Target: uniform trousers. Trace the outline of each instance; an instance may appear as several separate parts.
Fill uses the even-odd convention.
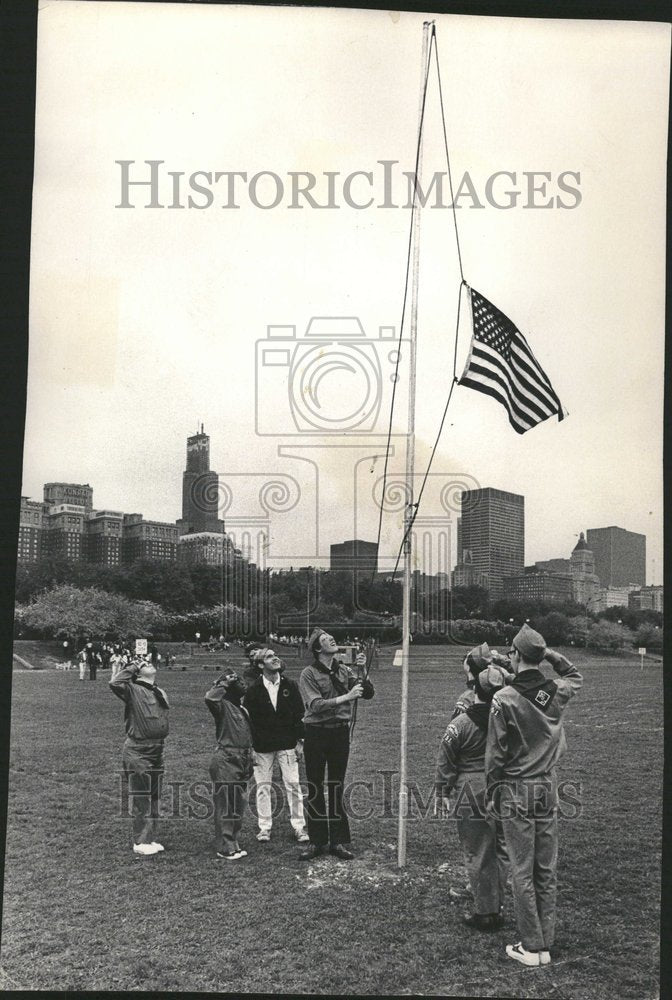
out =
[[[548,950],[554,943],[556,911],[558,840],[556,782],[552,775],[544,779],[505,781],[500,787],[499,802],[506,845],[511,865],[512,885],[517,926],[523,947],[530,951]]]
[[[247,804],[247,785],[252,773],[252,748],[223,747],[217,746],[210,763],[209,771],[212,782],[216,851],[222,853],[231,853],[239,850],[238,837]]]
[[[128,791],[131,801],[133,840],[135,844],[148,844],[155,841],[156,831],[156,821],[159,816],[159,804],[163,771],[163,741],[139,740],[128,737],[123,747],[122,762]]]
[[[334,727],[305,724],[304,750],[308,795],[305,801],[305,810],[308,832],[311,843],[317,846],[324,846],[350,843],[350,832],[348,820],[343,807],[343,786],[348,762],[350,741],[349,724],[345,724]],[[327,802],[324,795],[325,772],[327,777]]]
[[[508,871],[508,860],[501,821],[485,812],[485,797],[484,776],[480,774],[470,774],[468,779],[458,784],[454,811],[458,835],[463,852],[473,899],[475,915],[498,914],[503,903]]]
[[[254,776],[257,788],[256,797],[256,805],[260,832],[270,832],[272,827],[273,813],[272,793],[273,789],[272,781],[274,762],[278,762],[289,805],[291,825],[297,834],[303,833],[305,825],[302,794],[299,779],[299,770],[296,752],[294,748],[264,753],[254,752]]]

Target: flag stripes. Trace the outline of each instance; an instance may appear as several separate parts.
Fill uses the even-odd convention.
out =
[[[473,318],[473,335],[470,353],[460,384],[490,396],[502,404],[507,411],[509,422],[520,435],[555,414],[562,421],[564,413],[561,403],[547,376],[539,364],[522,334],[504,314],[475,290],[468,288]]]

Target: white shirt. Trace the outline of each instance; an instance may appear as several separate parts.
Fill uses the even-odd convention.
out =
[[[275,681],[270,681],[264,674],[262,677],[264,685],[269,694],[270,699],[274,709],[277,710],[277,703],[280,680],[280,675],[276,673],[276,677]]]

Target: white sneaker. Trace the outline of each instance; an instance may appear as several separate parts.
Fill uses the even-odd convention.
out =
[[[165,849],[163,845],[157,842],[152,842],[152,846],[156,848],[158,852],[162,852],[166,850]]]
[[[262,842],[269,842],[271,838],[270,832],[266,831],[260,831],[256,836],[257,841]]]
[[[508,957],[515,960],[528,967],[537,967],[541,964],[539,952],[528,951],[524,949],[520,941],[516,944],[506,946],[506,953]]]
[[[231,861],[238,860],[244,855],[238,851],[228,853],[220,852],[216,853],[216,859]]]
[[[298,843],[304,843],[309,842],[310,839],[308,833],[304,830],[296,833],[296,839]]]
[[[248,852],[244,849],[238,848],[237,852],[240,858],[248,856]]]
[[[133,853],[141,855],[152,855],[159,853],[160,849],[158,845],[151,843],[150,844],[142,843],[133,845]]]
[[[551,964],[551,958],[549,950],[544,950],[539,952],[540,965],[547,965]]]

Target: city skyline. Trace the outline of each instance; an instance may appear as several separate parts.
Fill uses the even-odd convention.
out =
[[[145,523],[175,524],[182,534],[186,527],[190,534],[209,531],[216,532],[221,531],[222,521],[218,519],[213,507],[206,516],[214,519],[212,529],[204,524],[188,526],[184,516],[193,505],[193,499],[185,489],[184,484],[190,476],[189,487],[193,489],[193,476],[200,477],[218,476],[215,472],[209,468],[209,436],[203,429],[204,425],[200,423],[200,430],[187,438],[187,469],[182,472],[183,479],[181,499],[182,505],[182,516],[164,522],[152,517],[147,517],[144,511],[140,514],[135,511],[123,512],[124,519],[139,518]],[[42,485],[43,499],[38,501],[31,495],[23,493],[22,496],[34,504],[43,504],[50,505],[68,503],[75,504],[79,502],[88,513],[118,513],[117,507],[109,504],[93,506],[94,487],[88,482],[61,480],[45,481]],[[570,553],[566,557],[559,554],[558,544],[553,543],[554,555],[547,555],[545,559],[532,559],[527,557],[525,552],[527,521],[523,515],[522,522],[522,533],[523,549],[520,560],[520,573],[531,564],[563,561],[570,562]],[[576,538],[614,530],[631,536],[641,533],[634,533],[617,525],[604,526],[581,529]],[[330,543],[330,553],[329,560],[333,567],[334,551],[348,544],[349,540],[339,539]],[[478,492],[493,493],[512,496],[508,491],[500,490],[495,487],[481,487]],[[54,488],[65,487],[72,493],[74,489],[78,494],[67,497],[55,494]],[[644,579],[626,581],[647,586],[657,585],[657,581]],[[543,566],[539,571],[562,574],[566,571]],[[451,571],[460,561],[460,554],[457,549],[452,559]],[[600,582],[604,588],[621,583],[620,579],[614,585],[610,577]],[[369,539],[356,539],[366,546],[375,546],[375,542]],[[198,440],[198,458],[194,452],[193,443]],[[580,545],[580,541],[572,547],[571,552],[575,552]],[[515,496],[515,500],[522,499],[524,508],[525,496]],[[222,524],[226,534],[226,518]],[[645,550],[647,538],[643,536]],[[460,535],[460,531],[457,527],[457,539]],[[273,565],[271,560],[269,568],[274,569]],[[459,516],[456,520],[456,527],[460,520]]]
[[[416,135],[422,14],[351,10],[196,7],[190,8],[88,4],[50,4],[40,15],[31,268],[30,346],[23,492],[35,496],[43,479],[91,480],[112,509],[146,511],[159,521],[176,520],[184,436],[203,421],[212,436],[212,466],[225,477],[291,475],[305,491],[306,452],[299,454],[286,382],[256,368],[257,344],[269,339],[269,327],[293,326],[300,345],[313,317],[359,317],[368,344],[399,324],[409,217],[405,207],[359,209],[257,208],[246,194],[237,210],[156,210],[120,208],[120,160],[134,162],[134,180],[149,160],[162,161],[161,203],[171,203],[169,171],[225,170],[288,177],[290,171],[337,172],[340,179],[370,168],[377,185],[385,160],[412,171]],[[436,15],[455,178],[468,175],[483,207],[466,194],[457,212],[465,279],[506,313],[526,337],[570,414],[517,436],[497,403],[458,386],[432,468],[453,478],[526,496],[526,553],[531,562],[569,552],[587,526],[616,524],[647,537],[647,580],[662,580],[662,440],[666,138],[670,26],[650,23],[585,22]],[[432,208],[422,212],[416,421],[418,474],[426,467],[451,381],[459,277],[450,212]],[[329,543],[352,537],[376,538],[376,508],[367,501],[353,526],[355,459],[331,440],[318,458],[322,504],[319,557],[328,560]],[[581,201],[570,209],[527,210],[531,170],[554,197],[563,171],[579,172]],[[446,167],[434,79],[428,97],[423,183]],[[305,561],[305,518],[288,517],[271,548]],[[393,559],[401,537],[399,518],[387,518],[380,553]],[[499,192],[518,191],[509,208],[495,207],[482,194],[493,177]],[[462,371],[470,342],[464,311],[457,348],[457,370]],[[175,76],[171,61],[176,37],[188,72]],[[368,473],[382,471],[381,440],[375,441]],[[637,135],[637,143],[613,143],[618,135]],[[348,393],[344,374],[334,395]],[[437,513],[428,498],[422,513]]]

